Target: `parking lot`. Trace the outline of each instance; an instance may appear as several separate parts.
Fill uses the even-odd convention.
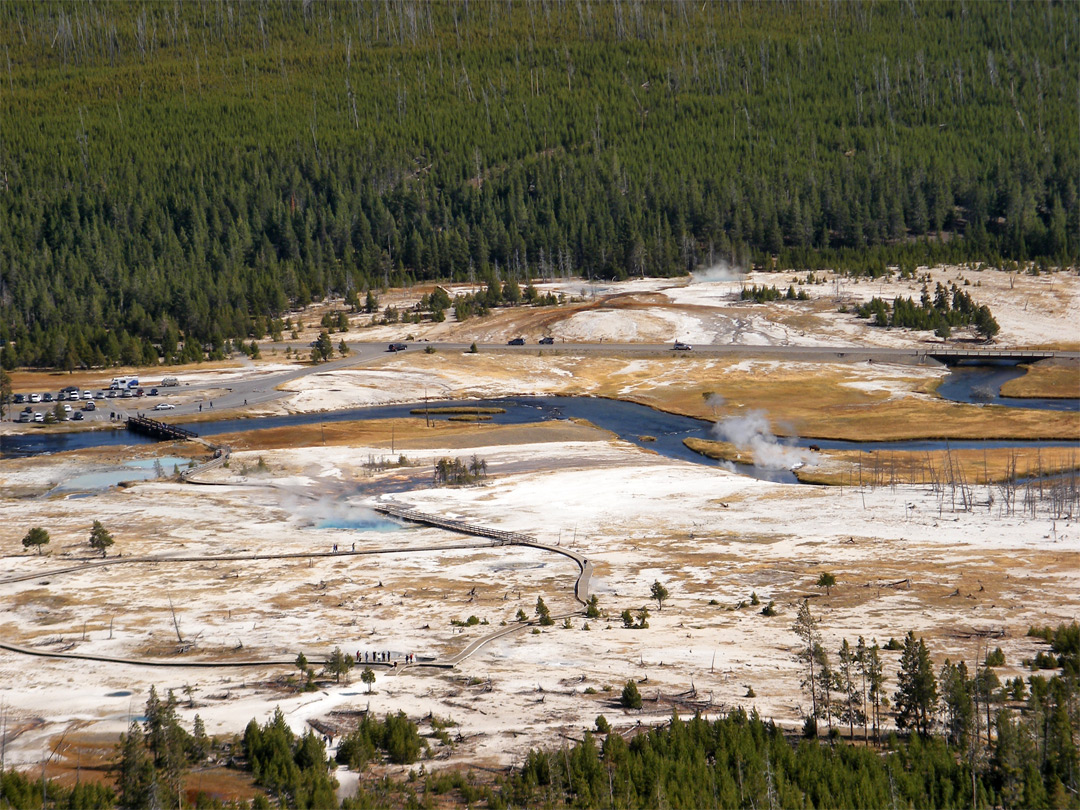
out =
[[[169,389],[152,386],[82,390],[69,386],[59,391],[19,393],[13,394],[11,415],[15,422],[49,424],[68,421],[91,422],[126,420],[129,412],[146,410],[165,411],[174,410],[176,406],[161,398],[169,393]]]

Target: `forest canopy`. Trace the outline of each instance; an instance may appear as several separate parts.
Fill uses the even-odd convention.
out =
[[[353,299],[367,289],[428,280],[515,280],[575,274],[603,278],[679,274],[723,260],[783,268],[828,267],[878,273],[887,262],[1042,260],[1059,265],[1080,256],[1079,144],[1075,134],[1080,16],[1069,3],[853,3],[470,2],[199,2],[184,3],[11,2],[0,5],[5,62],[0,68],[0,335],[3,365],[73,366],[192,359],[230,339],[261,338],[289,308],[331,295]]]

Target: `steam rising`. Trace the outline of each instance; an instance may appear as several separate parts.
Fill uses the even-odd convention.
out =
[[[691,283],[723,282],[740,281],[746,272],[724,261],[721,261],[701,271],[692,272],[691,277]]]
[[[383,530],[399,528],[398,524],[367,508],[328,498],[323,498],[314,503],[309,503],[294,511],[303,521],[312,523],[315,528],[326,529]]]
[[[811,461],[812,457],[811,452],[782,444],[772,432],[766,413],[758,409],[741,416],[729,417],[718,422],[713,428],[713,432],[720,440],[729,442],[742,451],[748,451],[752,454],[755,467],[774,470],[795,468]]]

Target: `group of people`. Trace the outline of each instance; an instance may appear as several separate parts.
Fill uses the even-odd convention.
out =
[[[366,651],[362,652],[358,650],[355,654],[357,663],[392,663],[392,666],[398,666],[396,661],[391,662],[391,652],[387,651],[368,652]],[[408,664],[415,663],[415,654],[411,654],[404,655],[404,663]]]

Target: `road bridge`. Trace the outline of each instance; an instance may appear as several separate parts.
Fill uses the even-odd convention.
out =
[[[1028,363],[1042,360],[1053,359],[1058,356],[1057,352],[1049,350],[942,347],[944,348],[924,351],[924,355],[949,365],[964,363],[976,364],[1011,363]]]

